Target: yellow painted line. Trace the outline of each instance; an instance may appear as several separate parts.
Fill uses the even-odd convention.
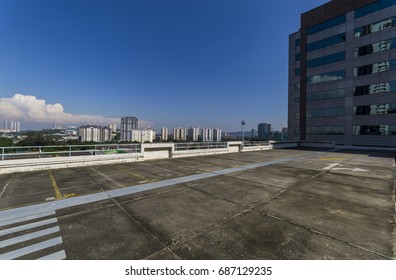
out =
[[[48,172],[51,182],[53,188],[55,193],[56,199],[62,199],[63,197],[60,191],[54,176],[53,175],[52,171],[50,170],[48,170]]]
[[[147,182],[155,182],[159,180],[157,179],[149,179],[135,173],[133,173],[129,171],[125,170],[126,173],[130,175],[138,178],[143,180]]]

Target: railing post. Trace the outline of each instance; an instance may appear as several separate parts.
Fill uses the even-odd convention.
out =
[[[69,145],[69,157],[73,156],[72,155],[72,147],[73,146]]]
[[[38,154],[40,160],[41,158],[41,146],[39,146],[39,153]]]
[[[96,155],[97,147],[97,145],[94,145],[94,155]]]
[[[5,149],[6,148],[2,147],[2,153],[1,160],[4,161],[4,157]]]

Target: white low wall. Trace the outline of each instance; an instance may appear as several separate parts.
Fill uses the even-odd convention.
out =
[[[242,141],[227,142],[227,148],[200,149],[196,149],[175,151],[175,147],[174,143],[160,143],[142,144],[141,149],[141,153],[115,154],[107,155],[85,156],[51,158],[31,159],[21,159],[0,161],[0,174],[41,170],[63,168],[67,168],[107,164],[135,162],[139,161],[160,159],[192,157],[241,152],[263,151],[272,149],[291,148],[300,146],[309,147],[334,148],[334,142],[312,142],[302,141],[276,142],[272,141],[266,146],[246,146],[242,147]]]

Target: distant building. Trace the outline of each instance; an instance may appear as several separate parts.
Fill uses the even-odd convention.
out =
[[[132,142],[132,133],[131,133],[133,129],[138,129],[138,118],[134,117],[122,117],[121,120],[121,125],[120,129],[121,131],[121,135],[120,140],[123,141]]]
[[[186,141],[187,132],[185,128],[174,128],[173,131],[173,140],[176,141]]]
[[[169,133],[168,128],[164,127],[161,129],[161,140],[164,141],[168,141],[168,139]]]
[[[213,141],[218,142],[220,142],[222,138],[221,129],[216,128],[214,129],[213,130]]]
[[[251,138],[257,137],[256,136],[256,130],[255,129],[251,129],[251,136],[250,134]]]
[[[4,123],[4,129],[7,130],[8,128],[9,132],[20,132],[20,122],[18,121],[11,121],[5,120]]]
[[[213,142],[213,129],[208,128],[204,128],[201,131],[201,135],[203,143],[204,142]]]
[[[93,125],[87,125],[85,126],[79,127],[78,131],[79,137],[81,142],[96,142],[100,143],[107,142],[112,140],[112,132],[108,127],[104,127]]]
[[[116,123],[113,123],[108,125],[109,129],[111,129],[113,133],[116,133],[117,129],[117,127]]]
[[[267,138],[270,137],[271,133],[271,124],[267,123],[261,123],[259,124],[258,125],[258,138],[261,139]]]
[[[143,143],[148,142],[152,143],[155,138],[155,131],[151,129],[132,129],[130,133],[131,142],[138,142]]]
[[[200,132],[199,128],[198,126],[195,126],[191,127],[188,131],[188,135],[191,141],[197,141],[199,140]]]

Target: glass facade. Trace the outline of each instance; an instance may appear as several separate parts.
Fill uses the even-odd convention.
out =
[[[396,112],[396,103],[389,103],[385,104],[379,104],[369,105],[355,106],[353,109],[353,114],[356,115],[376,115],[391,114],[395,114]]]
[[[298,53],[296,54],[295,55],[295,61],[300,61],[301,59],[301,55],[302,54]]]
[[[396,124],[394,125],[363,125],[353,126],[353,134],[356,135],[382,135],[386,136],[387,135],[396,135]]]
[[[295,120],[300,120],[300,113],[299,112],[295,112],[294,117]]]
[[[324,48],[341,43],[345,42],[346,40],[346,33],[341,33],[343,34],[338,34],[334,36],[326,38],[325,39],[314,42],[307,45],[307,51],[309,52]]]
[[[345,79],[345,70],[339,70],[341,71],[337,71],[326,73],[316,75],[307,77],[307,84],[314,84],[318,83],[334,81],[338,80]]]
[[[396,38],[391,38],[393,39],[381,41],[376,43],[363,46],[354,49],[354,57],[358,57],[362,56],[376,53],[385,51],[396,48]]]
[[[380,0],[373,3],[360,8],[355,10],[355,19],[362,17],[381,10],[392,6],[396,4],[396,0]]]
[[[301,72],[301,69],[300,68],[296,68],[295,71],[295,76],[300,76]]]
[[[341,98],[345,97],[345,94],[346,90],[344,89],[337,89],[333,90],[320,92],[311,93],[307,93],[307,102],[324,100],[332,99]]]
[[[374,33],[390,28],[394,27],[395,23],[395,18],[392,17],[392,18],[387,19],[382,21],[367,25],[360,27],[355,29],[355,32],[354,37],[357,38]]]
[[[344,135],[345,133],[345,128],[342,126],[321,126],[319,127],[307,127],[307,135]]]
[[[335,117],[344,116],[345,114],[345,108],[343,107],[337,107],[333,108],[326,108],[310,110],[307,110],[306,115],[307,118],[318,118]]]
[[[396,91],[396,81],[391,81],[393,82],[387,82],[374,84],[355,87],[354,88],[354,96],[370,95],[375,94],[383,93],[387,93]]]
[[[391,60],[389,61],[385,61],[367,65],[362,66],[354,68],[354,75],[355,77],[360,76],[378,73],[396,70],[396,60]]]
[[[346,57],[346,52],[344,51],[342,52],[340,52],[325,56],[314,59],[308,60],[307,63],[307,68],[312,68],[321,66],[337,62],[344,61]]]
[[[325,30],[342,24],[346,23],[346,14],[343,14],[343,15],[336,17],[318,24],[312,26],[307,29],[307,35],[311,35]]]
[[[295,47],[297,47],[301,45],[301,39],[299,38],[300,39],[296,39],[295,42]]]

